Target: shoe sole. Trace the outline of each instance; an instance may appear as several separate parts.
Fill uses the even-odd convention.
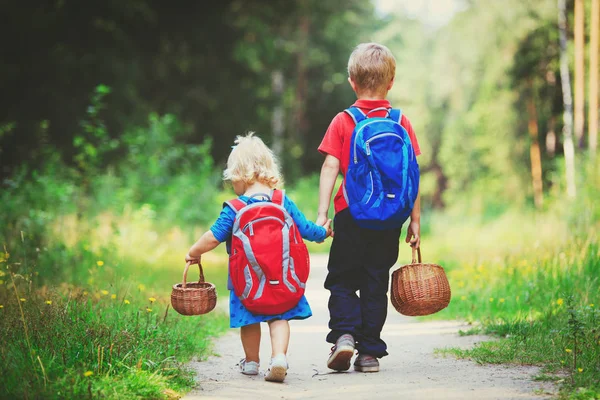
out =
[[[285,378],[287,373],[287,369],[285,367],[281,366],[272,366],[265,376],[265,380],[267,381],[276,382],[283,382]]]
[[[242,374],[249,376],[253,376],[258,375],[258,371],[241,371]]]
[[[335,350],[335,351],[330,357],[327,364],[327,367],[333,370],[338,371],[345,371],[349,369],[351,360],[354,354],[354,348],[350,346],[341,346]]]
[[[369,367],[365,366],[356,366],[355,364],[354,369],[355,371],[362,372],[370,373],[375,372],[379,372],[379,366],[373,366]]]

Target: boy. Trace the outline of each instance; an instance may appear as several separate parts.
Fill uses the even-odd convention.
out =
[[[341,187],[334,199],[335,217],[335,234],[331,247],[325,288],[331,292],[328,305],[330,313],[329,332],[326,340],[334,345],[327,364],[330,369],[341,371],[348,370],[356,347],[358,355],[354,363],[354,370],[362,372],[379,372],[378,359],[388,354],[386,345],[380,336],[387,314],[387,294],[390,269],[398,258],[400,229],[372,230],[358,226],[352,216]],[[394,82],[396,62],[388,47],[374,43],[364,43],[357,46],[351,54],[348,64],[349,82],[357,97],[353,106],[360,108],[365,114],[377,108],[392,108],[386,97]],[[338,173],[345,175],[348,168],[350,153],[350,143],[355,124],[352,118],[344,111],[334,117],[318,149],[326,157],[321,170],[317,224],[323,225],[327,222],[330,200]],[[420,195],[418,195],[411,214],[406,240],[412,247],[420,247]],[[416,156],[420,154],[419,146],[413,129],[408,119],[403,115],[400,123],[408,132]],[[386,110],[371,112],[370,117],[386,117]],[[360,291],[360,298],[355,292]]]

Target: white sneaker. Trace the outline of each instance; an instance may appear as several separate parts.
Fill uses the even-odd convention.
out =
[[[275,382],[283,382],[287,374],[288,365],[286,357],[284,354],[279,354],[271,359],[270,365],[265,375],[265,380]]]
[[[240,368],[242,374],[247,375],[258,375],[259,369],[259,363],[252,361],[246,361],[246,359],[242,359],[239,364]]]

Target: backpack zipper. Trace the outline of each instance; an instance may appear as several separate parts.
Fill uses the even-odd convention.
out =
[[[247,229],[251,230],[250,231],[250,235],[252,236],[254,235],[253,228],[253,224],[254,224],[261,221],[268,220],[275,220],[281,223],[281,221],[279,218],[271,216],[267,216],[269,217],[262,217],[249,222],[243,227],[242,231],[244,231]],[[284,223],[282,223],[283,227]]]
[[[387,120],[387,118],[383,118],[385,119],[376,119],[376,120],[365,123],[360,129],[360,130],[356,132],[355,136],[354,147],[354,163],[356,164],[358,161],[356,151],[356,146],[357,148],[356,142],[356,138],[362,131],[365,127],[373,123],[380,122],[382,122],[382,120]],[[387,133],[383,135],[390,135],[399,136],[399,135],[392,133]],[[392,120],[391,121],[393,122],[397,124],[399,124],[398,123]],[[369,141],[373,139],[372,137]],[[382,135],[378,135],[376,136],[380,136]]]
[[[402,140],[402,139],[399,134],[393,133],[384,133],[372,137],[365,142],[366,149],[366,153],[367,155],[371,155],[370,146],[370,142],[379,138],[389,136],[393,136],[397,137]]]
[[[374,190],[374,184],[372,175],[372,171],[370,171],[369,174],[370,179],[371,183],[371,193],[369,197],[365,203],[366,204],[368,204],[372,197]]]

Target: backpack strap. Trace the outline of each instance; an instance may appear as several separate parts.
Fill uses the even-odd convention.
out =
[[[391,108],[383,107],[379,107],[371,110],[365,114],[368,117],[371,113],[379,111],[386,111],[386,117],[389,116],[392,109]]]
[[[394,122],[401,123],[402,113],[403,112],[399,109],[391,109],[389,112],[389,116]]]
[[[366,115],[357,107],[353,106],[343,111],[346,113],[351,117],[353,121],[357,124],[366,119]]]
[[[271,201],[276,204],[282,206],[284,205],[285,191],[286,190],[278,190],[274,189],[271,194]]]
[[[223,207],[227,206],[234,210],[237,213],[246,206],[246,203],[245,203],[241,200],[239,198],[235,198],[235,199],[228,201],[224,202]]]

